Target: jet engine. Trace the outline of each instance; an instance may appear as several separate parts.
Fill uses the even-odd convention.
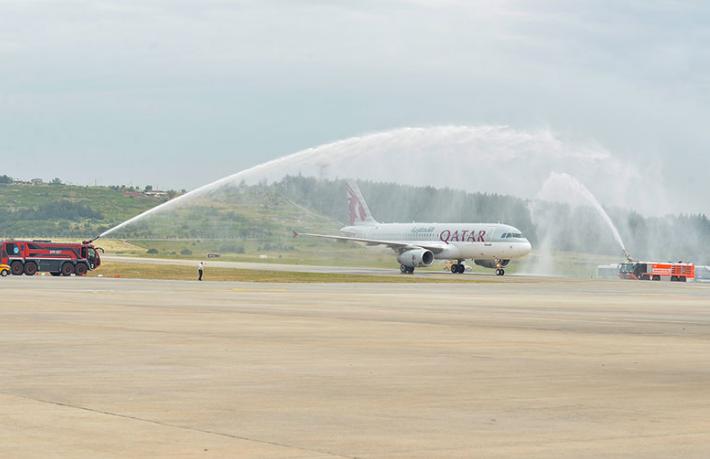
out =
[[[473,261],[477,265],[487,268],[494,269],[506,267],[509,264],[510,260],[501,260],[498,265],[495,260],[483,259],[477,259]]]
[[[428,250],[420,248],[407,250],[398,255],[397,259],[400,264],[412,268],[430,266],[434,260],[434,256],[432,252]]]

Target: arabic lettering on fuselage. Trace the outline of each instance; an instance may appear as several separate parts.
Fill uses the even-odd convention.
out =
[[[422,233],[431,233],[433,232],[435,228],[433,227],[417,227],[412,230],[412,233],[417,233],[415,234]]]
[[[447,243],[454,242],[485,242],[486,230],[480,230],[479,231],[473,230],[456,230],[452,231],[447,229],[442,231],[439,235],[439,239],[443,242]]]

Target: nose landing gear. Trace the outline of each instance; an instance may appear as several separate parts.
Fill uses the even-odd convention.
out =
[[[496,269],[496,275],[499,276],[504,276],[505,274],[505,270],[501,268],[497,268],[499,269]]]

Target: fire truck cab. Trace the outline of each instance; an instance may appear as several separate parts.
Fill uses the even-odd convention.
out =
[[[99,252],[103,250],[95,247],[90,242],[74,243],[54,243],[50,241],[20,241],[10,240],[0,242],[0,264],[9,265],[11,274],[32,276],[39,272],[48,272],[55,276],[70,276],[74,273],[78,276],[85,276],[88,271],[96,269],[100,266],[101,260]]]

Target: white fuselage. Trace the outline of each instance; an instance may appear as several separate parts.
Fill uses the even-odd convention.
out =
[[[394,241],[410,243],[414,246],[429,244],[443,245],[444,249],[434,255],[436,259],[446,260],[450,259],[507,260],[524,257],[531,252],[531,244],[522,234],[519,230],[509,225],[485,223],[413,223],[409,224],[399,223],[377,223],[349,226],[340,229],[344,236],[366,239]]]

